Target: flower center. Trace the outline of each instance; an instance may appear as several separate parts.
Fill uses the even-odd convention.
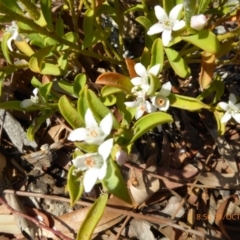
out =
[[[96,161],[92,158],[91,157],[87,157],[84,162],[84,163],[88,168],[92,168],[93,167],[96,165]]]
[[[162,23],[165,30],[172,30],[173,26],[173,21],[169,20],[171,19],[167,19],[159,23]]]
[[[146,111],[146,107],[145,104],[140,104],[140,105],[139,109],[143,111],[144,113]]]
[[[156,101],[156,105],[161,106],[163,106],[165,103],[166,102],[165,99],[161,98],[157,98]]]
[[[31,100],[34,104],[38,104],[39,102],[39,97],[37,96],[31,96]]]
[[[100,136],[104,135],[104,134],[100,128],[92,129],[86,128],[88,131],[87,136],[91,138],[96,138]]]

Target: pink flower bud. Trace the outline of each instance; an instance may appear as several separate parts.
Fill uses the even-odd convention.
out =
[[[201,14],[200,15],[196,15],[191,17],[191,22],[190,24],[191,28],[196,29],[194,30],[199,30],[203,29],[207,22],[207,20],[205,16],[206,15]]]
[[[126,152],[121,149],[118,151],[117,152],[115,158],[116,158],[116,162],[119,163],[117,164],[121,166],[125,164],[127,160],[127,156],[128,156]]]

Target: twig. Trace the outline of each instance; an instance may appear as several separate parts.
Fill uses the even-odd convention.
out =
[[[1,203],[7,207],[12,213],[13,214],[23,217],[31,221],[36,224],[39,228],[42,228],[53,233],[55,235],[62,238],[62,239],[67,240],[73,240],[73,239],[66,236],[59,231],[53,229],[46,226],[47,225],[42,224],[37,220],[34,218],[24,214],[18,211],[17,211],[7,204],[7,202],[2,198],[0,198],[0,203]]]

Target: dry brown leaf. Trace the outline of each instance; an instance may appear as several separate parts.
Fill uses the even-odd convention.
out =
[[[199,83],[202,90],[208,87],[212,80],[213,75],[215,68],[215,55],[213,55],[207,52],[203,52],[201,62],[201,70],[199,79]]]
[[[49,143],[53,143],[51,142],[57,143],[55,142],[60,142],[61,138],[60,139],[63,130],[65,130],[65,129],[62,125],[58,124],[60,125],[56,125],[52,127],[49,129],[47,138],[49,139],[49,142],[47,141]]]
[[[17,224],[16,219],[13,215],[9,215],[1,214],[0,217],[0,232],[3,233],[16,234],[20,234],[22,233],[20,229]]]
[[[135,61],[129,58],[125,58],[125,61],[129,72],[130,78],[132,78],[137,77],[137,73],[135,72],[134,65],[136,64]]]

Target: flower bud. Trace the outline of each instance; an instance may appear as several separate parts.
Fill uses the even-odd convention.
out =
[[[196,29],[194,30],[199,30],[203,29],[207,22],[207,20],[205,16],[206,15],[201,14],[200,15],[196,15],[191,17],[191,22],[190,24],[191,28]]]
[[[121,150],[117,151],[116,156],[115,156],[117,164],[121,166],[125,164],[127,160],[127,154],[124,150],[120,149]]]

